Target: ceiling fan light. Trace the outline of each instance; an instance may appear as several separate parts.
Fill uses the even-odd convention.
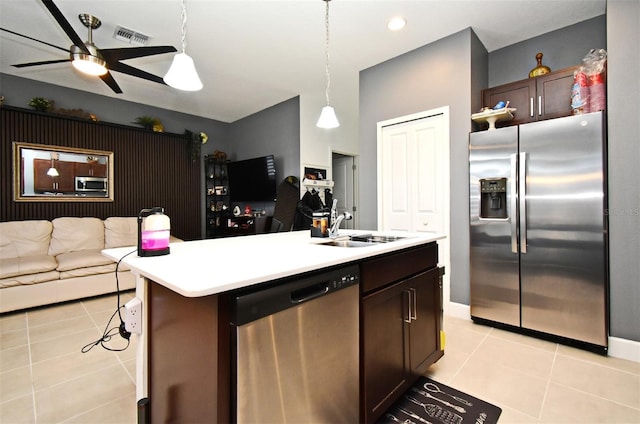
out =
[[[94,76],[98,76],[105,75],[108,71],[106,65],[106,61],[98,57],[90,55],[78,53],[74,53],[73,56],[72,65],[78,70],[86,74]]]
[[[334,110],[331,106],[328,105],[322,108],[321,114],[317,122],[317,127],[328,129],[339,127],[340,125]]]
[[[163,79],[166,84],[177,89],[187,91],[197,91],[202,89],[203,85],[198,75],[192,58],[185,53],[179,53],[175,55],[169,70]]]

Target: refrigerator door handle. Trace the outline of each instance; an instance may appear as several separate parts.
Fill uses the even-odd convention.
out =
[[[509,217],[511,228],[511,249],[512,253],[518,253],[517,234],[517,182],[517,154],[511,154],[510,180],[509,207]]]
[[[520,219],[520,253],[527,253],[527,223],[526,200],[526,169],[527,153],[522,151],[519,155],[519,161],[518,196]]]

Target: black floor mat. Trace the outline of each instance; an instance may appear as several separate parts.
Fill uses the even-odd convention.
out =
[[[497,423],[502,410],[496,406],[425,377],[421,377],[418,381],[402,395],[398,401],[381,417],[378,423],[402,423],[463,424],[493,424]]]

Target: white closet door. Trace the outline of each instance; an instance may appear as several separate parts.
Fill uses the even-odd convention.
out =
[[[387,126],[382,129],[381,163],[382,185],[381,195],[382,215],[381,228],[386,231],[401,231],[420,232],[425,231],[445,233],[445,211],[446,187],[442,165],[447,152],[442,151],[449,144],[443,142],[444,132],[442,127],[447,124],[442,114]]]

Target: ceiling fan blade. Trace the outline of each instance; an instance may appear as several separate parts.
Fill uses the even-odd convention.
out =
[[[67,59],[50,60],[46,61],[34,62],[11,65],[14,67],[21,68],[35,66],[53,64],[67,62],[68,62],[72,59],[67,58]]]
[[[109,68],[110,70],[119,72],[161,84],[166,85],[166,84],[161,77],[152,74],[122,63],[117,62],[109,64]]]
[[[120,94],[123,92],[109,71],[105,74],[100,76],[100,77],[115,93]]]
[[[53,16],[60,26],[64,31],[72,42],[75,45],[82,49],[85,53],[90,54],[83,40],[79,37],[70,24],[61,12],[53,2],[52,0],[41,0],[44,5],[49,11]]]
[[[0,28],[0,30],[19,36],[24,38],[44,44],[49,46],[66,52],[66,53],[70,53],[70,50],[67,48],[60,47],[41,40],[36,39],[16,32],[4,28]]]
[[[147,47],[134,47],[124,48],[100,49],[100,52],[107,62],[114,62],[122,60],[153,55],[176,52],[177,50],[172,46],[151,46]]]

